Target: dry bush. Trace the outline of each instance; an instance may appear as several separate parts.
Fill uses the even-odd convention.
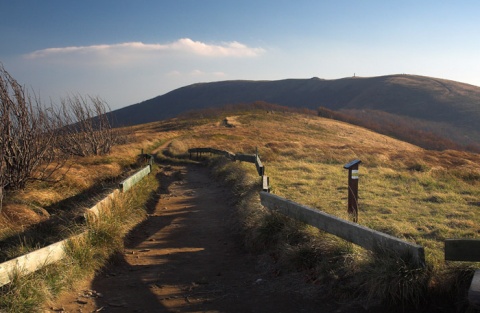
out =
[[[4,190],[16,190],[24,188],[28,180],[45,180],[49,178],[63,166],[66,159],[65,155],[55,148],[56,138],[54,116],[51,108],[44,107],[38,98],[32,98],[25,90],[1,65],[0,67],[0,134],[0,188],[0,200]]]
[[[58,143],[59,149],[66,153],[78,156],[101,155],[108,154],[115,143],[117,133],[112,128],[107,114],[110,110],[107,103],[98,97],[74,95],[61,100],[61,105],[56,114],[57,127],[61,139]]]
[[[188,151],[188,147],[186,143],[184,141],[180,140],[173,140],[168,146],[168,150],[164,152],[166,152],[168,156],[177,157],[183,157],[187,156]]]

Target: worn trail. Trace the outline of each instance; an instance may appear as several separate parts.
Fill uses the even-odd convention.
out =
[[[274,276],[258,267],[254,257],[245,252],[235,241],[232,232],[229,228],[232,208],[226,190],[209,176],[208,169],[195,165],[184,166],[166,166],[159,176],[162,186],[159,199],[148,218],[134,229],[129,235],[124,253],[110,266],[90,282],[86,282],[82,291],[65,295],[53,306],[48,309],[69,312],[333,312],[331,308],[307,299],[287,288],[279,288]]]

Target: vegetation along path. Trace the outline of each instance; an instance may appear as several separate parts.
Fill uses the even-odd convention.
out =
[[[304,295],[292,292],[292,288],[280,288],[280,279],[258,264],[254,257],[243,250],[229,227],[232,210],[227,190],[209,176],[209,169],[197,165],[167,165],[159,176],[162,186],[159,192],[159,198],[147,220],[139,225],[129,234],[124,253],[110,266],[90,282],[86,282],[80,291],[62,296],[49,310],[69,312],[271,312],[339,312],[335,308],[311,299],[305,299]]]

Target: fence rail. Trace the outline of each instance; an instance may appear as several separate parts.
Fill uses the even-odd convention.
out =
[[[136,173],[128,178],[122,181],[119,185],[120,191],[124,192],[128,190],[151,172],[151,165],[147,165]]]
[[[203,148],[192,148],[188,150],[189,155],[191,160],[194,153],[198,157],[205,153],[225,156],[226,157],[233,161],[239,161],[253,163],[255,164],[258,174],[258,175],[262,177],[262,190],[266,192],[270,192],[269,182],[269,178],[265,174],[265,168],[261,161],[259,154],[245,154],[237,153],[235,154],[228,151],[211,148],[201,147]]]
[[[243,154],[237,153],[230,159],[253,163],[255,164],[259,175],[262,176],[262,192],[260,192],[261,204],[270,209],[276,210],[285,215],[313,226],[358,245],[368,250],[384,252],[392,252],[397,254],[404,259],[410,260],[419,267],[425,267],[425,255],[423,247],[400,239],[387,234],[376,231],[353,222],[347,221],[320,211],[294,202],[269,193],[270,189],[269,184],[269,177],[265,175],[265,168],[260,159],[257,153],[253,155]],[[193,148],[188,150],[191,158],[193,153],[197,153],[197,156],[202,153],[207,153],[225,155],[226,151],[209,148]],[[361,163],[357,159],[355,164]]]
[[[480,262],[480,239],[445,239],[445,260],[451,261],[455,261]],[[468,298],[471,305],[476,308],[480,308],[480,270],[476,270],[472,279],[469,289],[468,294]]]
[[[26,275],[35,272],[43,267],[56,262],[64,258],[65,257],[64,246],[68,239],[66,239],[35,251],[0,264],[0,286],[2,286],[10,283],[13,275],[17,273],[21,275]]]
[[[236,155],[228,151],[211,148],[191,148],[193,149],[189,149],[188,152],[190,155],[190,159],[192,159],[192,154],[196,154],[196,156],[197,158],[203,154],[203,153],[207,153],[219,155],[222,155],[226,157],[232,159],[230,160],[235,160]]]
[[[445,239],[445,260],[455,261],[459,261],[480,262],[480,239]]]
[[[63,240],[42,248],[0,264],[0,287],[10,283],[14,274],[25,275],[32,273],[46,266],[59,261],[66,257],[65,246],[69,240],[77,237],[84,236],[88,231]],[[121,192],[117,189],[108,195],[91,208],[85,213],[85,217],[88,218],[98,219],[102,210],[107,206],[111,204],[114,198]],[[125,180],[120,185],[120,190],[124,192],[137,183],[150,172],[152,158],[149,160],[150,164],[137,172]],[[126,189],[123,187],[128,186]]]
[[[412,260],[420,267],[425,267],[425,256],[423,247],[371,229],[350,221],[344,220],[313,208],[296,203],[292,201],[269,193],[261,192],[260,195],[262,205],[272,210],[277,211],[285,215],[339,237],[369,250],[382,252],[389,251],[394,252],[403,258]]]
[[[259,176],[265,176],[265,168],[260,159],[260,156],[257,154],[245,154],[237,153],[235,154],[228,151],[217,149],[212,148],[208,148],[202,147],[204,148],[192,148],[187,150],[190,156],[190,159],[192,159],[193,154],[197,154],[197,158],[204,153],[214,154],[218,155],[222,155],[234,161],[241,161],[245,162],[254,163],[256,166]]]

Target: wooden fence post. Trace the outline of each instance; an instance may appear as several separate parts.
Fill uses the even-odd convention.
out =
[[[358,167],[361,162],[360,160],[354,160],[345,165],[344,168],[348,170],[348,212],[349,216],[352,216],[353,222],[358,222]]]
[[[269,193],[270,191],[269,181],[269,177],[265,175],[263,175],[262,178],[262,191],[267,192]]]

